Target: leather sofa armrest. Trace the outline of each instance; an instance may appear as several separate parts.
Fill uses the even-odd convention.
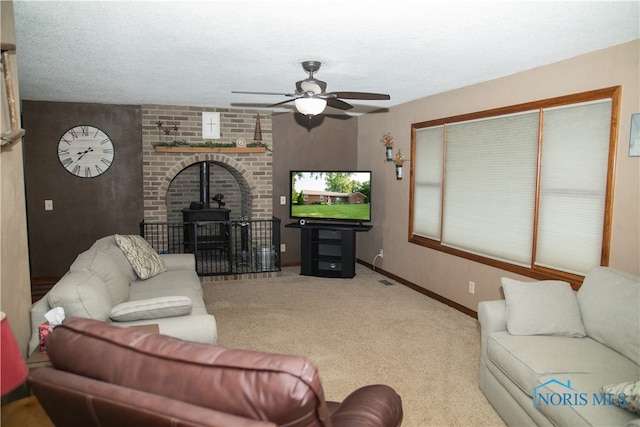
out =
[[[341,404],[339,404],[331,416],[331,423],[333,427],[371,427],[375,426],[386,427],[396,427],[401,425],[403,414],[402,404],[400,396],[389,386],[377,384],[379,385],[371,385],[360,388],[351,393]]]
[[[160,258],[163,262],[165,266],[166,270],[170,271],[175,270],[189,270],[194,271],[196,270],[195,257],[193,254],[159,254]]]

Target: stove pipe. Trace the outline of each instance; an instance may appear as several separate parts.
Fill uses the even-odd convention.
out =
[[[200,201],[205,209],[207,209],[211,206],[209,202],[210,198],[209,177],[210,176],[209,169],[209,162],[200,162]]]

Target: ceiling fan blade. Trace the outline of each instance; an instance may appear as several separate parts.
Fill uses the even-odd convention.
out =
[[[336,98],[327,98],[327,105],[331,107],[343,110],[348,110],[353,108],[353,106],[343,101]]]
[[[297,95],[294,94],[285,93],[265,92],[261,92],[241,91],[232,91],[232,93],[245,94],[249,94],[266,95],[270,95],[287,96],[292,97]]]
[[[331,92],[326,95],[332,95],[338,98],[350,99],[373,100],[389,100],[390,96],[388,94],[384,94],[361,92]]]
[[[298,98],[297,97],[293,99],[290,99],[274,104],[267,106],[267,108],[275,107],[281,105],[291,102],[296,101],[294,100]]]

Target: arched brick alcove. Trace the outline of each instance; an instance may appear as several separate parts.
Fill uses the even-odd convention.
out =
[[[168,221],[167,208],[167,195],[172,181],[183,171],[193,165],[203,162],[210,162],[223,168],[233,176],[241,190],[243,200],[241,214],[252,219],[271,219],[271,172],[267,174],[256,155],[251,156],[252,160],[247,162],[218,153],[211,154],[207,153],[183,157],[167,164],[164,174],[148,173],[145,177],[145,222],[164,222]],[[162,156],[166,161],[168,157],[176,156]],[[266,153],[259,155],[266,157]]]

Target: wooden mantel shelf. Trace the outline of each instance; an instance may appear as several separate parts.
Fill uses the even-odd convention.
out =
[[[174,153],[262,153],[266,152],[266,147],[199,147],[177,146],[172,147],[166,146],[154,146],[155,152]]]

